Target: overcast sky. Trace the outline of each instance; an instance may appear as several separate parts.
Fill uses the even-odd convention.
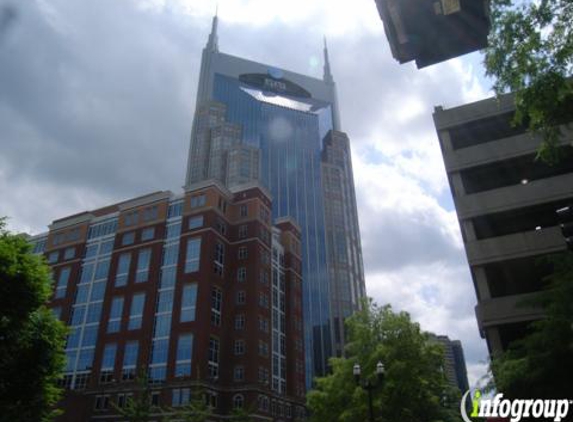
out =
[[[0,0],[0,6],[13,5],[16,18],[0,20],[0,215],[10,216],[9,228],[34,234],[44,231],[52,220],[157,190],[182,190],[202,47],[206,44],[216,0]],[[485,373],[487,353],[485,343],[479,336],[474,310],[476,300],[432,119],[434,105],[451,107],[490,96],[490,83],[484,80],[480,57],[477,53],[418,71],[413,63],[400,65],[392,58],[374,0],[335,1],[329,0],[218,0],[220,51],[322,78],[322,38],[327,37],[333,74],[338,88],[342,126],[351,139],[368,292],[379,304],[390,303],[398,310],[407,310],[425,329],[463,341],[471,384]]]

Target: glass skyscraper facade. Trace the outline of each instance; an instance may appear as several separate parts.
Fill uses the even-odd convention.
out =
[[[215,178],[232,187],[257,179],[273,196],[273,218],[293,217],[301,227],[302,243],[304,330],[305,340],[307,385],[316,376],[326,373],[328,357],[343,354],[344,338],[343,320],[356,309],[365,293],[361,251],[348,138],[340,130],[336,93],[325,46],[324,78],[320,80],[262,64],[220,53],[217,44],[217,20],[215,16],[207,45],[203,51],[196,110],[192,132],[186,183],[187,187],[206,179]]]

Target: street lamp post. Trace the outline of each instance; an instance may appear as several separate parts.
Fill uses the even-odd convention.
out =
[[[361,369],[360,364],[356,363],[353,368],[353,374],[357,385],[361,386],[368,394],[369,412],[370,418],[369,416],[370,422],[375,422],[373,408],[373,401],[372,396],[373,390],[380,386],[383,380],[385,369],[383,364],[379,361],[376,366],[376,373],[378,381],[379,382],[375,383],[367,379],[362,383],[360,381],[361,373]]]

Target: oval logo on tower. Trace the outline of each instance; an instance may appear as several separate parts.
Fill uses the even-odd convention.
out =
[[[277,68],[268,68],[267,73],[274,79],[282,79],[284,75],[282,70]]]

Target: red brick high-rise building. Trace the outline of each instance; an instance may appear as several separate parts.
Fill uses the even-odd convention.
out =
[[[199,390],[212,407],[212,421],[223,420],[235,408],[247,409],[255,420],[290,421],[304,416],[305,375],[302,309],[300,228],[292,219],[284,218],[271,222],[272,201],[266,190],[255,183],[229,189],[212,180],[193,184],[181,195],[163,191],[54,221],[48,233],[32,237],[36,253],[44,253],[53,269],[54,295],[50,305],[56,314],[71,327],[66,346],[67,365],[62,382],[66,389],[60,421],[123,421],[115,407],[124,407],[130,398],[142,394],[140,376],[146,375],[149,396],[155,407],[151,420],[161,420],[159,408],[174,409],[185,405]]]

